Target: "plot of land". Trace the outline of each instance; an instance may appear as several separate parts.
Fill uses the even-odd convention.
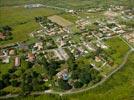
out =
[[[112,38],[108,40],[106,40],[106,44],[110,46],[110,47],[109,51],[110,49],[109,55],[111,55],[112,59],[116,62],[114,63],[120,64],[122,61],[123,56],[124,58],[124,54],[126,54],[126,53],[129,49],[128,45],[118,37],[114,37],[116,38]]]
[[[61,26],[63,27],[72,26],[70,25],[74,24],[69,21],[57,15],[52,16],[48,17],[48,19],[55,23],[56,23]]]

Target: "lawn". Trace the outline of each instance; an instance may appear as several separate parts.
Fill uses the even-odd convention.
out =
[[[19,99],[22,100],[90,100],[88,99],[93,100],[133,100],[134,98],[134,83],[133,85],[134,81],[134,70],[133,72],[134,68],[133,66],[134,64],[134,52],[131,54],[130,54],[128,58],[129,58],[127,62],[123,68],[119,71],[113,75],[112,75],[110,79],[109,79],[103,84],[93,89],[86,92],[81,93],[77,94],[67,95],[62,97],[51,95],[43,95],[35,97],[31,96],[24,98]]]
[[[12,57],[11,59],[10,57],[10,63],[8,64],[4,64],[0,62],[0,73],[1,71],[0,76],[0,80],[2,76],[2,75],[8,73],[8,70],[13,68],[14,63],[12,62],[14,62]],[[22,60],[21,61],[21,67],[19,67],[19,68],[16,72],[16,75],[21,75],[19,74],[20,70],[19,69],[23,69],[21,68],[26,69],[27,66],[26,61]]]
[[[11,40],[4,41],[0,42],[0,44],[1,46],[6,44],[19,42],[27,40],[29,37],[29,33],[39,28],[39,26],[36,22],[32,21],[25,24],[19,25],[14,26],[13,29],[12,34],[13,32],[13,39]]]
[[[61,14],[60,15],[60,16],[74,23],[76,23],[74,22],[78,20],[78,19],[76,15],[74,15],[67,13],[63,13]]]
[[[2,77],[2,75],[8,72],[8,70],[12,68],[13,62],[11,62],[8,64],[2,64],[0,61],[0,80]]]
[[[89,17],[89,21],[93,22],[97,20],[100,20],[105,19],[104,12],[98,12],[92,13],[82,12],[78,14],[80,17],[85,18]],[[98,16],[99,16],[99,17],[98,18]]]
[[[124,56],[127,52],[129,49],[128,45],[121,39],[119,37],[116,37],[109,39],[104,42],[109,46],[109,48],[106,52],[110,55],[116,64],[120,64],[121,63]]]

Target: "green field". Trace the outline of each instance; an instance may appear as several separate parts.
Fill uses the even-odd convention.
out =
[[[133,0],[1,0],[0,2],[0,6],[8,6],[19,5],[26,4],[37,3],[41,3],[46,5],[55,6],[66,8],[70,8],[68,9],[72,8],[76,9],[77,8],[87,8],[94,7],[105,6],[103,7],[108,6],[112,4],[113,5],[125,5],[129,6],[128,5],[132,7],[134,6]]]
[[[0,7],[0,26],[9,25],[11,28],[12,26],[13,32],[12,30],[13,35],[13,39],[12,40],[4,41],[0,42],[0,45],[2,45],[10,43],[15,43],[15,42],[27,40],[29,38],[28,34],[33,31],[39,28],[39,24],[36,23],[34,19],[37,16],[48,16],[60,13],[60,11],[55,10],[47,8],[43,8],[31,9],[27,9],[20,7],[19,8],[13,7]]]
[[[66,13],[57,9],[47,8],[37,8],[27,9],[22,6],[22,5],[27,4],[36,3],[40,3],[51,6],[52,7],[58,7],[70,9],[88,9],[94,7],[102,7],[102,6],[106,8],[112,4],[113,5],[124,5],[127,9],[127,7],[131,8],[134,7],[134,0],[0,0],[0,27],[7,25],[8,25],[12,27],[13,39],[11,40],[4,41],[0,41],[0,46],[3,46],[7,44],[19,42],[24,41],[30,38],[28,34],[40,28],[40,27],[38,23],[36,23],[34,18],[38,16],[47,16],[58,15],[74,23],[78,18],[78,16],[85,18],[89,15],[89,19],[91,22],[97,20],[106,18],[105,17],[103,13],[103,12],[92,13],[88,13],[82,12],[77,15],[74,15]],[[129,56],[127,62],[123,68],[113,75],[105,82],[101,85],[95,88],[88,91],[82,93],[66,95],[61,97],[57,95],[46,95],[48,94],[37,96],[33,96],[19,97],[12,99],[15,100],[67,100],[134,100],[134,52],[132,52]],[[123,58],[129,49],[129,48],[119,37],[115,37],[107,40],[104,42],[111,48],[107,50],[106,51],[114,61],[117,65],[121,64]],[[0,63],[0,79],[3,74],[7,73],[10,68],[11,68],[13,64],[12,60],[9,64],[4,64]],[[3,89],[6,91],[13,93],[18,93],[22,90],[19,88],[15,88],[11,86],[9,86]],[[40,73],[44,73],[43,67],[41,67],[37,65],[31,69]],[[75,35],[74,34],[73,40],[79,43],[80,41],[79,36]],[[21,68],[25,68],[26,64],[25,62],[22,62]],[[15,74],[19,75],[21,70],[17,70]],[[74,31],[79,31],[75,28],[77,27],[72,27]],[[17,5],[20,5],[20,7],[17,7]]]
[[[108,48],[108,53],[112,58],[115,62],[116,64],[120,64],[121,63],[124,56],[127,52],[129,49],[128,45],[121,39],[119,37],[115,37],[110,39],[109,39],[105,41],[106,43],[110,48],[109,50]]]

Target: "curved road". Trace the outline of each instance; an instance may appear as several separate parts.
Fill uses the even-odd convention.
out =
[[[133,51],[132,49],[128,51],[125,56],[122,63],[119,67],[114,70],[108,75],[104,78],[103,79],[103,80],[96,84],[88,88],[83,89],[75,91],[61,92],[51,91],[46,93],[54,94],[58,94],[62,96],[62,95],[69,94],[77,93],[86,91],[96,87],[100,85],[106,81],[108,79],[115,73],[123,67],[127,61],[129,54],[134,51],[134,49]]]
[[[50,90],[46,92],[45,91],[43,92],[35,92],[30,94],[30,95],[34,95],[47,94],[57,94],[61,96],[64,95],[78,93],[87,91],[98,86],[102,84],[108,79],[115,73],[123,67],[127,61],[129,54],[131,54],[134,50],[132,49],[128,51],[124,57],[122,64],[117,68],[114,70],[108,75],[106,76],[108,77],[103,78],[103,80],[96,84],[88,88],[83,89],[75,91],[70,91],[72,90],[65,92],[58,92],[51,90]],[[20,95],[18,94],[14,94],[16,95],[11,95],[1,96],[0,99],[4,99],[9,98],[17,97]]]

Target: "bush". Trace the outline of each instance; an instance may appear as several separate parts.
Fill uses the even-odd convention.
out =
[[[67,82],[68,81],[65,81],[61,79],[59,81],[58,79],[58,84],[60,88],[64,90],[68,90],[72,88]]]
[[[74,83],[74,88],[81,88],[83,85],[81,82],[77,81]]]

